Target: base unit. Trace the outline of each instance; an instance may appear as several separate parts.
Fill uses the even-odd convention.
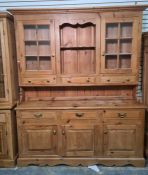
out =
[[[18,166],[37,165],[45,166],[46,165],[52,166],[60,164],[64,164],[72,166],[78,166],[80,165],[85,166],[97,164],[99,165],[112,166],[122,166],[131,165],[137,167],[144,167],[145,165],[145,159],[143,158],[85,158],[63,158],[59,157],[61,158],[18,158],[17,162],[18,164]]]
[[[0,167],[11,167],[15,166],[16,162],[17,154],[17,145],[16,124],[16,120],[14,112],[14,110],[0,110]]]
[[[144,109],[140,108],[116,108],[114,107],[109,109],[101,106],[96,108],[91,107],[87,107],[88,109],[84,106],[78,109],[71,107],[71,109],[64,109],[64,103],[62,108],[58,106],[56,110],[50,109],[34,109],[38,106],[27,109],[28,108],[21,109],[17,108],[17,115],[19,151],[18,165],[22,166],[31,164],[44,165],[57,165],[57,164],[80,165],[101,164],[108,165],[125,165],[144,166],[143,150],[144,120]]]

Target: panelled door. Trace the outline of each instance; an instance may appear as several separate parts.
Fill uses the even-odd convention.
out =
[[[62,132],[61,130],[62,136],[63,156],[64,156],[71,157],[69,156],[76,157],[89,157],[94,156],[101,155],[102,151],[102,130],[101,125],[97,125],[87,124],[75,125],[74,124],[67,126],[69,125],[62,126]]]
[[[21,132],[22,138],[21,155],[25,154],[26,155],[33,156],[37,155],[42,156],[52,156],[57,155],[57,141],[58,143],[57,136],[57,127],[53,125],[35,125],[31,124],[33,125],[27,125],[22,127]]]
[[[140,126],[135,124],[118,124],[120,125],[115,124],[111,123],[113,124],[105,124],[104,129],[104,152],[105,156],[116,157],[133,157],[142,156],[137,154],[140,154],[142,153],[138,151],[141,149],[142,142],[142,138],[140,138]]]
[[[7,148],[8,150],[7,143],[7,132],[6,123],[4,123],[0,122],[0,158],[4,158],[8,156],[8,153],[7,150],[8,152]]]

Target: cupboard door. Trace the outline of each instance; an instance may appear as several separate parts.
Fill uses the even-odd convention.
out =
[[[28,125],[24,126],[21,130],[21,134],[19,139],[21,140],[20,142],[22,145],[20,149],[22,156],[23,154],[31,156],[39,155],[44,156],[57,155],[57,127],[53,125],[52,126],[40,125],[33,125],[32,123],[32,126]]]
[[[95,125],[97,126],[91,125],[86,125],[84,124],[80,125],[76,125],[63,126],[62,129],[62,140],[63,152],[63,156],[83,157],[89,157],[94,156],[101,155],[102,151],[102,129],[101,125]]]
[[[132,74],[137,73],[138,66],[137,66],[139,50],[138,46],[139,44],[138,42],[139,38],[135,36],[138,36],[138,32],[140,32],[139,27],[138,19],[130,17],[132,18],[128,19],[130,18],[104,18],[102,19],[101,28],[101,33],[102,31],[101,38],[101,72],[104,73],[123,73]]]
[[[8,156],[7,143],[7,134],[6,123],[1,123],[0,121],[0,158],[4,158]]]
[[[39,85],[48,84],[54,84],[55,82],[55,77],[52,76],[52,81],[49,76],[55,74],[55,59],[54,30],[54,21],[52,20],[48,20],[50,21],[26,22],[20,23],[20,36],[21,34],[20,40],[22,49],[19,51],[21,51],[20,56],[21,57],[19,66],[22,80],[22,83],[27,84],[31,84],[35,85],[35,84]],[[38,81],[35,80],[38,75]],[[41,80],[44,79],[44,81]],[[28,82],[25,81],[27,80]]]
[[[142,156],[141,152],[142,142],[141,132],[141,128],[139,125],[133,124],[125,124],[121,125],[109,124],[105,124],[104,129],[104,152],[105,156],[118,157],[130,157]]]
[[[4,44],[5,39],[3,33],[4,33],[3,30],[4,30],[3,28],[3,24],[0,20],[0,101],[6,101],[7,99],[7,92],[6,94],[7,90],[6,92],[7,86],[7,82],[6,77],[7,79],[6,74],[6,59],[4,62],[5,54],[5,42]]]

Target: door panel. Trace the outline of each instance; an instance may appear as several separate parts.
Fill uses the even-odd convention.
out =
[[[8,156],[7,153],[7,136],[6,138],[7,133],[6,128],[6,124],[4,123],[0,123],[0,158],[4,158]]]

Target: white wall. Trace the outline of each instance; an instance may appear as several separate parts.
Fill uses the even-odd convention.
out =
[[[90,7],[107,6],[114,6],[133,5],[148,5],[148,0],[134,0],[136,1],[132,0],[0,0],[0,9],[1,11],[5,11],[6,9],[19,8],[49,8],[72,7]],[[146,10],[145,11],[143,17],[143,32],[148,31],[148,9]]]

